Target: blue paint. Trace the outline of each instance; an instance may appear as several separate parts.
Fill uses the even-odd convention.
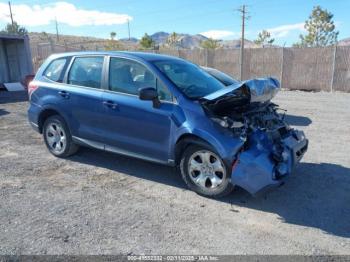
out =
[[[297,151],[303,148],[306,150],[308,141],[301,137],[305,135],[300,131],[291,131],[291,135],[282,140],[281,144],[283,153],[283,161],[279,162],[275,161],[273,158],[274,143],[271,142],[263,131],[258,130],[250,136],[249,148],[237,156],[238,162],[236,167],[232,172],[231,178],[233,183],[242,187],[252,194],[255,194],[266,187],[281,184],[284,178],[290,175],[294,166],[302,158],[295,155]]]
[[[272,141],[264,130],[256,129],[246,139],[239,136],[235,136],[231,130],[221,127],[210,118],[199,101],[188,98],[159,70],[153,65],[152,61],[166,60],[185,61],[173,57],[142,53],[112,52],[86,52],[82,53],[70,53],[51,56],[39,70],[35,78],[34,83],[39,86],[31,95],[28,117],[34,128],[41,133],[42,126],[41,117],[48,110],[54,110],[64,118],[76,142],[86,144],[91,146],[95,145],[108,151],[123,153],[162,163],[174,164],[176,146],[182,136],[191,135],[200,138],[212,146],[228,166],[238,159],[238,163],[232,173],[231,182],[254,194],[265,187],[279,184],[283,178],[291,174],[293,166],[299,161],[305,150],[307,142],[302,132],[290,130],[279,144],[284,153],[284,160],[277,162],[272,156],[277,144]],[[107,63],[110,56],[119,57],[137,62],[146,67],[170,92],[175,100],[171,102],[161,102],[160,108],[153,107],[151,101],[140,100],[137,95],[128,95],[108,90]],[[55,59],[62,57],[69,57],[66,68],[68,71],[71,57],[99,55],[105,58],[101,88],[97,89],[82,87],[67,84],[67,70],[62,74],[60,82],[53,82],[43,76],[44,70]],[[245,85],[251,89],[250,98],[253,102],[267,102],[277,91],[279,87],[277,80],[269,78],[243,82],[227,88],[223,86],[221,90],[207,96],[207,100],[214,100]],[[106,101],[116,103],[115,107],[104,106]],[[67,98],[58,94],[63,91],[70,94]]]

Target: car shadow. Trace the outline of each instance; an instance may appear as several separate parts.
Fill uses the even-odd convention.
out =
[[[294,115],[286,114],[284,119],[289,125],[296,126],[307,126],[311,124],[312,122],[312,120],[310,118],[302,116],[298,116]]]
[[[242,189],[238,188],[231,194],[224,198],[215,200],[229,204],[262,211],[277,214],[283,222],[306,227],[311,227],[320,229],[328,233],[343,237],[350,238],[350,169],[337,164],[323,163],[318,164],[314,163],[300,163],[296,168],[293,175],[286,181],[285,185],[258,197],[254,197]],[[179,174],[176,168],[169,167],[144,161],[105,152],[99,152],[95,150],[82,147],[79,153],[69,159],[73,161],[79,162],[93,166],[97,166],[136,177],[179,188],[185,190],[186,187]],[[232,210],[235,211],[234,206],[232,206]]]
[[[286,223],[309,227],[317,228],[334,235],[350,238],[350,168],[335,164],[327,163],[300,163],[295,170],[283,186],[269,192],[263,196],[255,198],[249,195],[248,193],[241,189],[235,192],[233,196],[224,197],[223,201],[236,205],[266,212],[277,214],[282,221]]]
[[[84,147],[81,147],[76,155],[69,158],[69,160],[79,162],[90,165],[102,167],[114,171],[140,178],[184,189],[187,189],[179,174],[175,168],[164,165],[159,164],[120,155],[88,148]]]
[[[0,116],[6,115],[11,113],[10,112],[4,109],[1,109],[0,107]]]
[[[5,91],[0,91],[0,104],[13,103],[17,102],[21,102],[28,101],[28,95],[26,91],[17,91],[13,92]]]

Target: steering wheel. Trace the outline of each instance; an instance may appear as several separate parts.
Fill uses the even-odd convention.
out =
[[[186,87],[187,94],[188,93],[193,93],[191,92],[198,88],[196,85],[192,84]]]

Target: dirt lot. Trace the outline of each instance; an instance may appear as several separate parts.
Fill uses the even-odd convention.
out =
[[[0,254],[143,254],[343,254],[350,254],[350,94],[341,94],[294,92],[282,91],[274,101],[288,110],[288,122],[305,131],[310,141],[310,147],[304,159],[284,186],[258,198],[253,198],[241,189],[237,189],[229,196],[221,200],[205,199],[186,189],[178,173],[171,168],[89,149],[82,149],[77,155],[66,160],[56,158],[48,153],[40,136],[30,128],[26,118],[27,102],[21,100],[21,96],[2,92],[0,97]]]

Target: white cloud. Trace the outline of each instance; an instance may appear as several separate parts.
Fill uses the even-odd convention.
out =
[[[68,2],[55,2],[57,3],[42,5],[30,5],[22,4],[12,5],[12,10],[14,14],[14,20],[18,22],[20,25],[29,26],[38,26],[47,25],[54,21],[56,16],[58,22],[72,26],[97,25],[110,25],[123,24],[132,19],[132,17],[126,14],[120,14],[90,10],[80,9]],[[9,16],[4,12],[0,12],[0,21],[9,22],[10,20]],[[7,10],[8,7],[7,3],[0,3],[0,10]]]
[[[221,39],[226,37],[235,35],[235,33],[231,31],[219,30],[212,30],[208,31],[200,33],[200,34],[209,38],[217,39]]]
[[[295,24],[283,25],[276,27],[268,29],[267,28],[268,33],[269,31],[273,37],[275,37],[280,38],[285,37],[292,31],[304,31],[304,23],[297,23]]]

